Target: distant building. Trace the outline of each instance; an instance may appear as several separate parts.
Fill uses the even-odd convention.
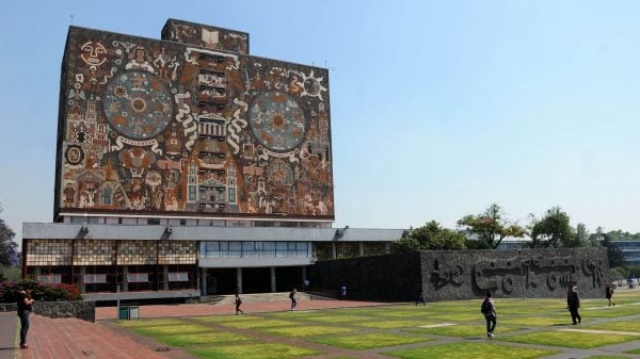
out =
[[[528,248],[531,243],[531,239],[528,237],[523,237],[519,238],[513,237],[508,237],[503,239],[497,249],[502,250],[515,250],[519,249]]]
[[[98,300],[172,298],[191,298],[204,295],[285,291],[302,284],[308,267],[317,260],[388,253],[390,243],[402,236],[402,229],[332,229],[335,213],[328,70],[249,55],[249,34],[169,18],[159,40],[70,26],[62,65],[56,163],[53,223],[24,223],[23,228],[23,276],[35,276],[40,282],[77,284],[88,299]]]
[[[640,265],[640,241],[636,240],[617,240],[610,242],[615,245],[623,252],[625,265],[636,266]]]

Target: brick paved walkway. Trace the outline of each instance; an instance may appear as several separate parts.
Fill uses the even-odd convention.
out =
[[[139,337],[125,331],[110,321],[118,318],[118,310],[114,307],[96,307],[96,324],[73,318],[61,318],[53,319],[35,314],[32,317],[28,341],[29,349],[16,349],[16,337],[18,322],[15,312],[0,313],[0,359],[194,359],[194,357],[177,350],[166,351],[151,339]],[[140,306],[139,311],[140,318],[171,317],[184,317],[206,315],[230,314],[235,312],[234,304],[184,304],[182,305],[158,305]],[[299,300],[297,310],[306,310],[384,305],[387,303],[328,300]],[[286,300],[253,303],[245,298],[242,308],[246,313],[288,311],[290,302]]]

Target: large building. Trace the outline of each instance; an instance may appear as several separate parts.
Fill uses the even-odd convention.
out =
[[[69,283],[78,285],[88,299],[96,300],[198,297],[202,295],[286,291],[307,279],[306,268],[318,260],[388,253],[389,243],[401,237],[402,230],[332,228],[335,212],[328,69],[250,56],[248,33],[169,19],[159,40],[70,26],[62,66],[58,129],[53,223],[24,223],[23,228],[23,274],[47,283]]]

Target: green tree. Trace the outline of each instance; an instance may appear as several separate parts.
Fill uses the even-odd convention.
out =
[[[494,249],[498,247],[504,238],[508,236],[515,237],[520,237],[524,236],[525,232],[523,228],[515,223],[511,223],[505,219],[505,213],[499,205],[494,203],[483,212],[477,215],[468,215],[464,217],[457,222],[459,226],[463,228],[480,242],[484,243],[485,247]]]
[[[582,223],[578,223],[576,227],[575,239],[577,246],[582,247],[597,247],[598,243],[597,242],[593,242],[590,240],[590,236],[589,232],[586,227],[586,225]]]
[[[610,235],[606,233],[602,235],[603,237],[601,244],[603,247],[607,248],[607,252],[609,264],[610,269],[611,268],[621,267],[625,265],[624,255],[621,249],[617,247],[614,243],[612,243],[613,239]]]
[[[444,228],[437,221],[430,221],[425,226],[403,232],[403,237],[392,245],[391,249],[393,253],[401,253],[412,252],[420,250],[456,250],[465,249],[465,239],[464,235],[456,231]]]
[[[399,240],[392,243],[390,249],[392,253],[405,253],[416,252],[420,250],[420,243],[416,239],[409,236],[411,230],[404,231],[402,236]]]
[[[17,265],[16,260],[16,253],[17,243],[13,241],[15,234],[11,228],[0,217],[0,265],[5,266],[13,266]],[[0,213],[3,211],[0,205]]]
[[[530,236],[532,241],[531,248],[543,248],[578,247],[579,243],[576,239],[576,235],[573,229],[570,225],[570,217],[558,206],[548,209],[542,219],[538,220],[534,217],[531,227]]]

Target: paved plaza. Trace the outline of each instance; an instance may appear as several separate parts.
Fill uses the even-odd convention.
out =
[[[119,313],[115,307],[105,307],[96,309],[96,324],[73,318],[64,318],[52,319],[35,314],[32,318],[28,349],[16,349],[18,323],[15,313],[0,313],[0,359],[184,359],[198,359],[182,349],[170,347],[154,341],[152,338],[140,336],[115,323]],[[322,355],[308,357],[304,359],[328,359],[341,357],[374,359],[379,358],[391,358],[383,354],[391,348],[380,348],[365,350],[351,350],[313,343],[302,339],[277,336],[249,329],[233,329],[240,334],[248,334],[262,341],[277,342],[322,351]],[[181,305],[148,305],[139,307],[139,318],[156,318],[171,317],[195,324],[197,316],[234,314],[234,304],[183,304]],[[640,348],[640,334],[638,340],[586,350],[538,345],[503,342],[498,339],[494,343],[511,346],[552,349],[560,352],[544,359],[581,359],[598,355],[612,357],[640,359],[640,355],[622,353],[627,350]],[[330,300],[304,299],[299,302],[298,312],[368,306],[372,307],[389,305],[388,303]],[[249,298],[243,305],[243,309],[247,314],[256,313],[288,312],[290,302],[283,293],[284,298],[265,302],[252,302]],[[482,343],[488,340],[480,336],[472,337],[435,336],[435,340],[424,343],[403,345],[392,349],[403,349],[421,346],[437,345],[461,341]],[[613,320],[638,321],[640,314],[621,318],[597,318],[590,320],[589,325]],[[549,328],[532,326],[526,326],[518,331],[505,333],[501,337],[550,329]],[[562,325],[553,330],[574,330],[594,333],[599,331],[584,329],[580,326]],[[583,317],[588,317],[589,310],[597,310],[601,308],[590,308],[582,313]]]

